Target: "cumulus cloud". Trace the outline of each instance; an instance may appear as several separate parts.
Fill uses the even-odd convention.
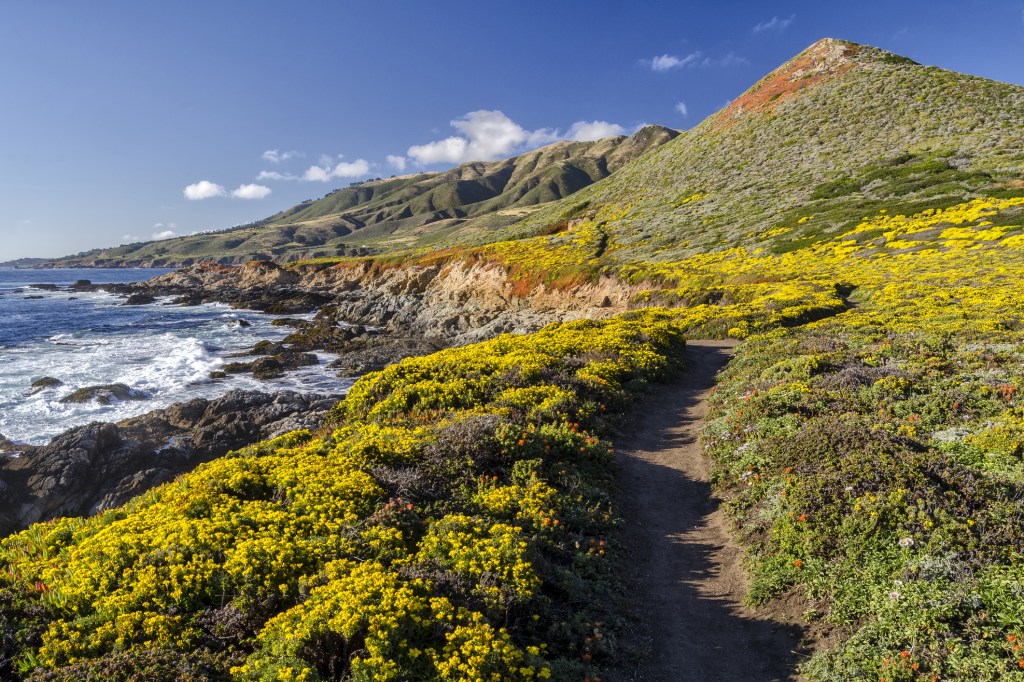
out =
[[[206,180],[202,180],[198,182],[189,185],[182,191],[186,199],[193,200],[201,200],[216,197],[225,196],[226,192],[225,188],[218,184]]]
[[[644,60],[644,63],[648,65],[654,72],[663,72],[678,68],[696,65],[703,56],[701,52],[694,52],[683,57],[667,54],[656,56],[649,60]]]
[[[267,161],[275,164],[289,160],[293,158],[300,158],[306,156],[302,152],[292,150],[283,152],[277,149],[263,151],[262,158]]]
[[[364,176],[369,173],[370,165],[366,160],[360,159],[350,162],[339,162],[333,165],[333,160],[329,157],[321,157],[320,165],[315,165],[308,168],[302,176],[302,180],[326,182],[333,178],[354,178]]]
[[[570,128],[567,135],[567,139],[574,141],[591,141],[624,134],[625,130],[622,126],[604,121],[595,121],[590,122],[584,121],[579,121],[573,124]]]
[[[242,184],[231,192],[232,197],[243,199],[262,199],[271,194],[272,190],[268,187],[254,183],[252,184]]]
[[[160,240],[169,239],[178,235],[172,230],[163,230],[165,231],[155,232],[151,235],[153,240]]]
[[[784,31],[795,21],[796,15],[792,14],[787,18],[781,19],[777,16],[773,16],[771,20],[757,24],[753,27],[752,32],[756,34],[766,32],[775,32],[780,33]]]
[[[126,234],[122,236],[123,242],[128,243],[134,243],[140,241],[142,238],[136,235]]]
[[[506,157],[519,150],[543,145],[560,139],[558,131],[547,128],[529,131],[513,121],[501,111],[480,110],[467,113],[462,118],[451,121],[451,125],[462,134],[422,145],[414,145],[408,149],[407,156],[422,164],[447,163],[460,163],[468,161],[488,161]]]
[[[684,101],[679,101],[675,107],[676,111],[677,111],[685,117],[688,116],[688,107]]]
[[[406,157],[399,155],[387,155],[386,159],[388,164],[400,172],[405,172],[407,161]]]

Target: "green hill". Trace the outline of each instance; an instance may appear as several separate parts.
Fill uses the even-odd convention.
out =
[[[617,244],[611,261],[664,260],[739,245],[764,245],[777,250],[795,248],[844,231],[881,207],[895,213],[954,203],[990,192],[1016,193],[1024,180],[1024,88],[920,65],[881,49],[825,38],[763,78],[730,105],[641,160],[574,195],[571,200],[546,205],[501,236],[508,237],[540,231],[580,204],[615,207],[622,215],[606,221],[604,228]],[[792,228],[782,236],[765,236],[780,228]],[[801,217],[815,217],[798,224]]]
[[[321,199],[305,202],[248,226],[217,232],[91,251],[55,261],[55,265],[122,266],[183,266],[202,260],[236,263],[257,259],[285,261],[330,256],[377,253],[387,250],[427,246],[447,237],[479,233],[514,222],[544,203],[563,198],[613,173],[627,163],[678,136],[676,131],[652,124],[632,134],[590,142],[559,142],[509,159],[493,162],[469,162],[445,172],[421,173],[359,183],[332,192]]]

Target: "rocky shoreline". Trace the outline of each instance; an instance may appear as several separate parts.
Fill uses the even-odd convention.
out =
[[[17,445],[0,436],[0,494],[6,502],[0,510],[0,537],[39,521],[62,516],[87,515],[122,505],[131,498],[230,451],[298,429],[316,430],[339,397],[291,392],[267,393],[235,390],[213,400],[195,399],[115,423],[97,422],[67,430],[43,446]]]
[[[125,297],[124,305],[151,304],[165,298],[171,306],[217,303],[279,315],[314,314],[311,320],[283,317],[274,322],[294,329],[282,342],[261,342],[222,369],[226,372],[251,372],[258,378],[268,378],[315,361],[314,350],[327,351],[339,357],[328,366],[345,377],[377,370],[405,358],[508,333],[532,332],[552,322],[614,314],[628,308],[633,291],[612,278],[566,292],[537,287],[525,297],[514,293],[514,288],[500,269],[476,266],[422,266],[376,271],[368,267],[314,267],[290,270],[262,260],[235,267],[206,262],[138,283],[98,285],[82,279],[66,289],[70,293],[102,290]],[[35,522],[59,516],[89,514],[115,507],[148,489],[227,452],[297,428],[317,428],[326,410],[339,398],[286,392],[273,394],[235,391],[215,400],[196,399],[114,424],[98,422],[66,431],[44,446],[15,445],[0,437],[0,475],[0,493],[10,501],[0,512],[0,534],[7,534]],[[35,289],[56,290],[54,285],[40,284]]]

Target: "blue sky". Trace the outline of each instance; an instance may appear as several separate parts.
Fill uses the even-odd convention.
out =
[[[358,179],[423,169],[441,169],[467,158],[498,158],[558,138],[585,139],[654,123],[687,129],[718,109],[767,72],[821,37],[832,36],[880,46],[927,64],[1024,85],[1024,0],[912,0],[848,3],[802,2],[666,2],[579,0],[503,3],[474,1],[340,2],[319,1],[105,2],[5,0],[0,9],[0,259],[64,255],[86,249],[249,222]]]

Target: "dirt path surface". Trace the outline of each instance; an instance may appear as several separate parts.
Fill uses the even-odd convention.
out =
[[[620,502],[626,523],[624,533],[627,552],[626,577],[637,622],[636,631],[627,636],[627,645],[646,651],[646,656],[606,675],[605,680],[685,681],[765,681],[794,679],[799,628],[772,620],[741,603],[747,584],[741,565],[742,550],[729,537],[727,519],[712,494],[708,463],[697,440],[706,410],[706,399],[718,370],[730,359],[734,344],[726,341],[692,341],[688,343],[686,370],[667,385],[653,387],[651,394],[641,402],[616,445],[622,464]]]

